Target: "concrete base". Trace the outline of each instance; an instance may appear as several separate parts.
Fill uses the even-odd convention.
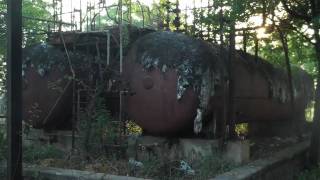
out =
[[[70,131],[60,131],[44,132],[46,131],[31,128],[27,133],[24,133],[23,140],[23,144],[27,146],[36,144],[38,145],[51,144],[62,150],[66,151],[70,151],[72,147],[72,132]]]
[[[201,158],[216,155],[221,155],[219,151],[219,140],[188,139],[169,139],[157,137],[148,136],[138,137],[138,138],[129,140],[129,145],[128,149],[127,154],[129,158],[133,158],[139,161],[150,160],[156,158],[160,160],[166,161],[171,160],[183,160],[194,161]],[[250,149],[249,142],[245,141],[240,142],[236,141],[234,142],[228,142],[227,144],[226,151],[222,153],[222,157],[234,162],[238,164],[248,162],[250,155]]]
[[[42,179],[51,180],[99,180],[143,180],[142,178],[138,178],[126,176],[119,176],[101,173],[96,173],[85,171],[73,170],[69,169],[51,168],[34,167],[32,168],[24,168],[24,177],[29,179],[32,180]]]
[[[250,158],[250,145],[249,141],[245,140],[246,141],[231,141],[227,142],[226,150],[225,155],[226,159],[233,161],[237,164],[241,164],[249,162]]]

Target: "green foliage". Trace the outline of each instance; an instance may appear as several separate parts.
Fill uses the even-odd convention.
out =
[[[313,48],[313,45],[304,38],[300,36],[294,32],[288,32],[287,35],[289,52],[289,56],[291,65],[302,68],[310,74],[315,77],[316,73],[316,61],[315,52]],[[261,56],[273,64],[277,65],[281,67],[285,67],[284,53],[282,47],[279,37],[278,33],[274,31],[268,39],[264,39],[260,41],[259,55]]]
[[[316,180],[320,179],[320,168],[314,168],[312,169],[303,171],[298,177],[297,179],[300,180]]]
[[[142,133],[142,128],[140,127],[132,121],[129,121],[126,125],[128,133],[128,134],[133,135],[141,135]]]
[[[50,19],[50,14],[48,10],[47,11],[48,7],[47,3],[42,0],[23,0],[22,8],[22,12],[23,16],[27,17],[31,17],[29,18],[24,18],[23,21],[24,42],[23,43],[24,46],[28,46],[36,43],[43,42],[45,41],[48,26],[47,22],[40,21],[30,19],[33,18]]]
[[[64,157],[64,152],[52,145],[30,145],[32,146],[27,146],[23,148],[24,152],[23,153],[23,161],[27,163],[35,163],[41,160],[48,159],[60,159]]]
[[[140,169],[133,172],[135,176],[139,177],[159,179],[168,179],[172,180],[177,179],[206,179],[211,178],[217,175],[231,170],[237,166],[235,164],[222,158],[222,155],[217,152],[215,154],[208,156],[203,157],[192,162],[190,161],[186,163],[195,171],[194,175],[187,174],[180,170],[180,160],[169,160],[165,161],[160,159],[156,157],[150,158],[152,159],[142,161],[143,167]]]
[[[305,113],[306,121],[308,122],[312,122],[314,117],[314,107],[315,103],[313,100],[308,106],[306,110],[305,109]]]
[[[217,152],[215,154],[208,156],[204,157],[200,160],[192,163],[192,167],[196,170],[197,177],[201,177],[205,179],[216,176],[218,174],[220,174],[229,171],[237,166],[233,163],[224,159],[221,153]]]
[[[118,142],[119,132],[119,126],[116,122],[115,124],[114,121],[106,107],[104,98],[98,96],[95,100],[93,108],[88,108],[87,112],[82,113],[81,117],[80,128],[80,132],[83,139],[82,145],[88,153],[96,154],[97,151],[105,151],[106,149],[105,145],[116,144],[120,142]]]
[[[161,167],[162,169],[163,165],[159,159],[155,158],[153,159],[148,160],[141,162],[143,163],[143,167],[140,173],[139,174],[141,173],[142,176],[147,177],[152,177],[156,178],[156,177],[160,178],[165,176],[164,172],[161,172]]]
[[[248,123],[242,123],[240,124],[236,124],[235,130],[238,135],[240,136],[247,135],[249,130],[248,127]]]
[[[130,24],[140,28],[150,27],[148,28],[156,28],[154,23],[157,23],[164,20],[164,12],[162,7],[161,9],[161,5],[153,4],[153,6],[149,7],[137,1],[124,0],[123,3],[123,24]],[[119,13],[117,4],[115,3],[107,9],[107,15],[98,17],[96,18],[100,20],[98,24],[98,28],[102,29],[107,26],[118,25],[119,23]]]
[[[4,128],[0,127],[0,162],[5,159],[6,159],[7,155],[7,142],[6,133]]]
[[[46,33],[48,25],[47,23],[41,21],[37,21],[31,20],[31,18],[35,18],[48,19],[51,17],[47,7],[47,3],[42,0],[22,0],[23,4],[22,13],[23,16],[29,18],[23,18],[23,30],[24,36],[23,41],[24,39],[23,45],[26,46],[37,42],[44,41],[46,37]],[[0,56],[4,57],[5,56],[6,46],[6,30],[7,32],[6,23],[6,16],[0,14]],[[6,13],[6,5],[5,1],[1,0],[0,1],[0,12]]]
[[[50,14],[47,7],[47,2],[40,0],[23,0],[22,16],[29,18],[23,18],[23,30],[22,28],[23,36],[23,47],[25,47],[40,42],[44,42],[47,36],[46,32],[48,25],[46,22],[30,20],[33,18],[50,19]],[[4,14],[0,14],[0,94],[5,93],[5,79],[6,67],[4,62],[6,55],[7,39],[6,41],[7,35],[6,17]],[[6,13],[6,0],[0,0],[0,13]]]

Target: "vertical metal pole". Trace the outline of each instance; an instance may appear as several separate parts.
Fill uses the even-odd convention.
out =
[[[53,30],[57,29],[56,28],[56,23],[55,25],[56,19],[56,11],[55,0],[52,0],[52,4],[53,10],[54,11],[53,14],[53,22],[54,20],[53,25]]]
[[[108,67],[110,63],[110,35],[111,37],[110,32],[109,30],[107,33],[107,63]]]
[[[120,75],[122,74],[122,70],[123,58],[123,42],[122,27],[123,29],[122,24],[123,17],[122,6],[122,0],[119,0],[119,33],[120,49]]]
[[[71,0],[70,5],[70,12],[71,24],[74,24],[73,19],[73,0]],[[71,31],[73,31],[73,25],[71,25]]]
[[[236,38],[235,31],[235,22],[232,22],[228,25],[230,25],[229,45],[229,51],[228,64],[229,84],[229,92],[228,98],[229,96],[228,103],[228,114],[229,132],[229,137],[232,139],[236,138],[235,127],[235,116],[234,97],[234,71],[233,62],[235,55],[235,36]]]
[[[59,31],[60,33],[62,30],[62,18],[63,14],[62,16],[63,12],[62,10],[63,8],[62,0],[59,0],[60,4],[60,18]]]
[[[88,32],[89,27],[89,23],[88,20],[89,22],[88,8],[88,3],[87,1],[86,15],[86,24],[87,26],[86,31]]]
[[[129,16],[129,27],[131,27],[132,23],[132,0],[129,0],[129,6],[128,10]]]
[[[8,21],[7,19],[8,37],[7,55],[8,75],[7,87],[8,95],[8,120],[7,124],[8,150],[8,159],[7,163],[8,173],[7,175],[9,180],[22,180],[22,80],[22,51],[21,47],[22,43],[22,4],[21,0],[8,0],[7,3]]]
[[[202,2],[204,1],[200,0],[200,34],[199,32],[200,39],[204,39],[203,36],[203,22],[202,24],[203,15]]]
[[[120,44],[119,42],[120,54],[120,70],[119,68],[120,73],[120,77],[122,76],[123,56],[123,43],[122,26],[123,15],[122,8],[122,0],[119,0],[119,38]],[[120,125],[122,125],[121,129],[125,126],[122,121],[122,92],[123,94],[122,89],[120,89],[119,98],[119,119]],[[120,129],[120,137],[122,137],[122,132]]]
[[[82,21],[82,0],[80,0],[80,32],[82,32],[82,24],[83,26]]]

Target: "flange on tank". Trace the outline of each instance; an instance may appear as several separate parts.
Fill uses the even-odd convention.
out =
[[[222,55],[218,51],[219,49],[203,41],[194,39],[181,34],[169,32],[156,32],[147,35],[139,39],[134,43],[125,60],[124,67],[124,79],[128,82],[130,91],[132,91],[134,95],[127,97],[126,106],[127,111],[130,117],[135,120],[137,124],[141,126],[145,132],[155,135],[174,135],[185,132],[200,132],[202,128],[202,119],[204,114],[208,109],[210,97],[219,95],[216,91],[221,87],[226,75],[226,71]]]

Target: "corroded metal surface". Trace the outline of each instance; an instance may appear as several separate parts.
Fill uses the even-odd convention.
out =
[[[24,79],[23,100],[23,119],[34,127],[37,128],[45,128],[50,129],[61,128],[70,128],[70,121],[72,109],[72,85],[70,85],[70,81],[64,78],[65,73],[57,69],[53,69],[44,77],[38,74],[38,72],[33,68],[31,68],[26,71],[26,74]]]
[[[238,122],[261,121],[276,121],[293,120],[297,116],[303,114],[306,107],[311,100],[313,95],[313,80],[308,74],[300,69],[294,69],[293,72],[294,97],[295,104],[294,111],[292,110],[289,86],[286,70],[275,67],[260,58],[256,62],[254,57],[248,54],[245,55],[240,53],[233,62],[235,67],[234,71],[235,93],[235,109]]]
[[[128,82],[130,91],[134,92],[132,96],[127,97],[127,109],[129,116],[139,124],[145,131],[155,135],[170,135],[185,131],[192,131],[192,127],[199,125],[193,131],[201,130],[201,124],[212,119],[213,112],[222,111],[222,101],[224,94],[222,88],[227,78],[226,64],[228,51],[224,48],[221,54],[219,47],[180,34],[168,32],[155,32],[142,37],[133,45],[126,58],[124,69],[124,77]],[[237,122],[260,121],[278,121],[291,119],[295,114],[292,110],[287,75],[285,70],[273,66],[260,58],[256,59],[250,55],[238,52],[232,61],[234,69],[233,75],[235,92],[233,97]],[[295,105],[294,111],[302,113],[311,99],[313,92],[313,85],[312,78],[302,70],[298,69],[293,72]]]
[[[127,98],[127,108],[129,116],[133,119],[149,133],[159,135],[170,135],[185,131],[192,131],[194,124],[194,119],[207,110],[207,105],[210,98],[209,97],[215,94],[215,88],[221,86],[222,80],[226,74],[223,62],[218,53],[210,45],[199,40],[195,40],[181,34],[166,32],[155,32],[147,35],[138,40],[133,46],[127,57],[124,66],[124,76],[130,85],[130,90],[134,92],[134,95]]]
[[[24,49],[23,79],[23,120],[34,127],[39,128],[53,129],[60,128],[65,129],[69,127],[70,129],[70,121],[72,109],[72,84],[68,77],[70,74],[68,69],[66,57],[61,51],[45,44],[42,44]]]

